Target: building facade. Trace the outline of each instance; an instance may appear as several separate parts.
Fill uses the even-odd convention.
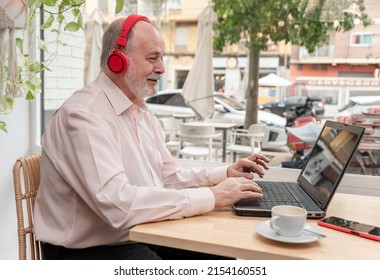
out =
[[[351,96],[364,95],[380,95],[380,83],[379,79],[380,57],[380,2],[376,0],[365,0],[366,11],[374,23],[366,28],[359,24],[349,32],[344,33],[340,32],[331,33],[329,43],[319,48],[312,54],[308,53],[305,48],[297,46],[293,46],[291,55],[290,66],[290,76],[294,86],[291,94],[304,95],[321,98],[325,103],[325,116],[333,116],[342,107],[347,104]]]

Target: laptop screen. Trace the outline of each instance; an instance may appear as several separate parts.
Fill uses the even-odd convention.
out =
[[[313,198],[319,205],[322,209],[326,207],[335,191],[342,177],[354,154],[364,132],[364,128],[360,127],[336,122],[326,121],[317,141],[314,146],[310,154],[307,162],[301,173],[299,179],[308,190],[308,194],[312,194]]]

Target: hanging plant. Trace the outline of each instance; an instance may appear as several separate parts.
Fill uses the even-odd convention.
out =
[[[9,41],[15,42],[17,51],[17,58],[13,61],[21,63],[14,69],[10,69],[9,65],[0,65],[0,116],[8,114],[12,111],[14,103],[14,98],[24,95],[26,100],[33,100],[37,94],[41,92],[41,80],[40,75],[42,71],[50,71],[49,64],[53,61],[57,54],[57,50],[60,45],[65,46],[64,42],[60,40],[61,31],[66,31],[75,32],[83,28],[83,13],[85,6],[85,0],[20,0],[19,2],[24,5],[27,13],[27,23],[23,29],[21,36]],[[54,42],[46,42],[38,38],[38,48],[43,50],[46,57],[43,62],[36,60],[32,55],[34,46],[30,43],[28,50],[24,50],[25,43],[23,38],[35,38],[35,29],[31,28],[36,20],[37,10],[44,15],[44,20],[39,29],[48,30],[56,35]],[[115,15],[123,10],[125,0],[116,0]],[[7,132],[7,126],[5,121],[0,120],[0,130]],[[13,76],[8,74],[12,71],[17,72]],[[51,51],[53,45],[55,45],[55,51]],[[9,3],[18,2],[9,0]],[[2,31],[0,26],[0,32]]]
[[[9,33],[9,53],[6,59],[9,63],[1,65],[0,72],[1,83],[0,106],[0,115],[8,114],[12,111],[14,103],[14,98],[24,95],[26,100],[33,100],[37,94],[41,92],[41,82],[40,73],[43,71],[50,71],[49,64],[53,61],[57,54],[58,45],[66,45],[60,39],[61,31],[68,31],[75,32],[83,28],[83,12],[85,4],[85,0],[27,0],[19,3],[26,6],[22,8],[26,10],[26,22],[25,26],[21,31],[19,37],[13,38],[15,32],[14,21],[6,26]],[[56,35],[54,42],[46,42],[34,34],[35,29],[30,27],[35,26],[37,11],[43,15],[44,20],[39,29],[48,30]],[[33,55],[35,46],[29,43],[26,50],[25,45],[24,38],[37,38],[38,42],[38,48],[44,50],[45,58],[43,62],[35,59]],[[7,126],[4,120],[0,120],[0,130],[7,132]],[[5,28],[0,30],[5,33]],[[17,53],[12,53],[14,49]],[[14,41],[15,46],[11,45]],[[50,50],[54,47],[54,51]]]

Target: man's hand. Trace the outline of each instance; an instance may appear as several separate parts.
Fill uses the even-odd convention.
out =
[[[234,163],[228,167],[227,174],[228,177],[244,177],[248,179],[253,179],[254,177],[255,176],[251,173],[256,173],[261,177],[263,177],[265,173],[264,172],[263,168],[265,169],[269,169],[268,165],[266,164],[270,162],[268,158],[263,155],[259,154],[253,154],[246,158],[241,158]]]
[[[214,194],[215,198],[215,207],[219,208],[222,207],[226,207],[230,206],[234,203],[242,199],[251,198],[259,198],[263,197],[262,191],[260,187],[255,183],[251,180],[245,178],[239,177],[241,178],[228,178],[213,187],[210,188]]]

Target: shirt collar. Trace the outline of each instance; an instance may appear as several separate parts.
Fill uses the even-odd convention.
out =
[[[134,105],[131,101],[114,83],[104,72],[100,71],[96,79],[96,82],[101,89],[103,90],[115,112],[118,115],[122,114],[125,111],[131,106],[135,106],[143,112],[148,111],[148,107],[145,101],[143,101],[138,106]]]

